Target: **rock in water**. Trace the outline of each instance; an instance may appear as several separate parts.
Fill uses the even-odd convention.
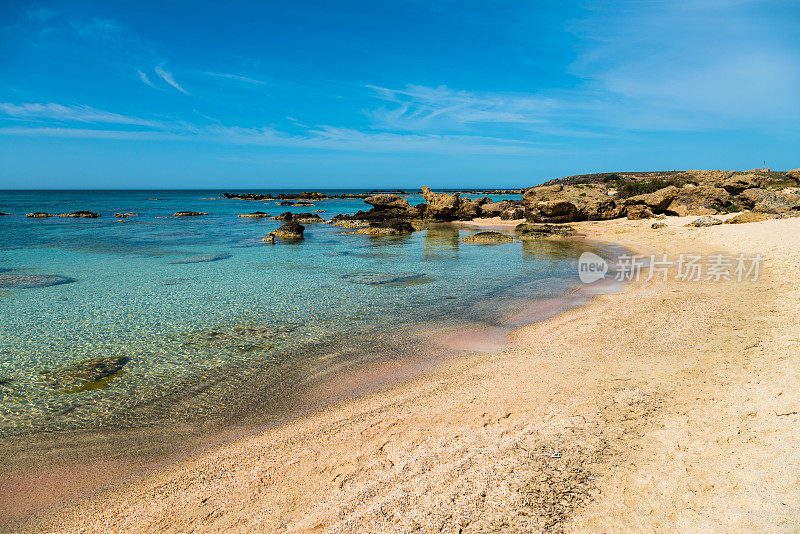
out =
[[[209,213],[205,212],[185,211],[175,212],[174,217],[187,217],[200,216],[209,215]]]
[[[75,279],[68,277],[57,275],[31,275],[9,274],[0,274],[0,287],[13,288],[30,288],[47,287],[75,282]]]
[[[218,254],[211,254],[199,255],[190,257],[183,259],[170,261],[169,264],[192,264],[197,263],[212,262],[231,258],[233,256],[228,253],[220,253]]]
[[[249,213],[243,214],[239,214],[238,217],[243,218],[268,218],[271,216],[267,213],[259,211],[258,211],[256,212]]]
[[[427,186],[421,186],[422,193],[427,205],[425,213],[426,217],[439,220],[452,220],[455,216],[456,212],[459,207],[459,199],[460,193],[447,194],[443,193],[439,194],[435,193]]]
[[[128,357],[116,356],[114,357],[102,357],[85,360],[63,368],[54,370],[44,370],[40,372],[43,381],[51,388],[65,390],[65,392],[77,392],[104,387],[108,379],[120,372],[129,360]]]
[[[48,213],[42,212],[34,212],[26,214],[26,217],[31,218],[48,218],[52,216],[53,215]]]
[[[515,227],[515,231],[521,239],[536,239],[552,237],[568,237],[576,235],[576,231],[572,226],[568,225],[538,224],[522,223]]]
[[[360,272],[342,276],[342,278],[352,283],[368,285],[381,285],[393,283],[403,282],[423,277],[425,273],[386,273],[364,272]]]
[[[688,225],[686,226],[703,227],[707,227],[712,226],[719,225],[723,223],[723,221],[715,217],[709,216],[704,216],[697,219]]]
[[[495,244],[508,243],[514,241],[514,237],[498,232],[480,232],[474,235],[463,237],[461,241],[474,244]]]
[[[296,241],[304,239],[304,234],[305,227],[297,222],[291,221],[284,224],[276,230],[270,233],[269,235],[281,239],[289,241]]]
[[[89,211],[82,210],[78,211],[69,213],[59,214],[58,217],[67,218],[97,218],[101,216],[97,213]]]

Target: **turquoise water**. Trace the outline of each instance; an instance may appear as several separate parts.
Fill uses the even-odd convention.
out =
[[[306,224],[306,239],[300,243],[265,244],[260,239],[282,223],[270,220],[238,218],[237,213],[323,210],[323,218],[368,208],[361,200],[324,200],[311,207],[287,207],[265,202],[218,199],[220,191],[96,191],[20,192],[0,191],[0,211],[13,214],[0,217],[0,271],[5,275],[59,275],[68,283],[41,287],[0,287],[0,435],[22,435],[33,431],[123,428],[269,414],[271,402],[302,384],[307,386],[328,369],[399,356],[417,346],[421,329],[449,328],[460,325],[496,325],[532,300],[565,296],[578,284],[574,263],[581,251],[595,247],[587,243],[519,242],[495,246],[462,244],[460,237],[477,231],[443,224],[405,237],[381,238],[343,234],[346,230],[324,224]],[[121,369],[89,387],[54,387],[46,374],[92,358],[120,357]],[[101,213],[100,219],[27,219],[22,214],[34,211],[62,213],[84,209]],[[209,212],[207,216],[192,218],[160,218],[185,210]],[[116,220],[114,212],[136,212],[139,216]]]

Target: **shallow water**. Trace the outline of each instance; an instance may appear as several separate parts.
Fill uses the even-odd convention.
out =
[[[14,214],[0,218],[0,271],[7,280],[54,280],[55,284],[0,283],[0,436],[18,436],[35,431],[125,428],[270,416],[272,401],[283,400],[299,386],[308,387],[332,370],[404,355],[418,347],[420,331],[480,326],[508,328],[550,316],[564,305],[579,305],[586,297],[569,293],[578,285],[574,262],[583,250],[596,249],[596,245],[579,242],[518,242],[493,246],[465,245],[459,238],[475,231],[443,224],[409,236],[386,238],[343,234],[345,230],[325,224],[307,224],[304,242],[267,244],[260,239],[283,223],[266,219],[239,219],[238,213],[324,210],[324,218],[369,207],[360,200],[324,200],[311,207],[287,207],[265,202],[218,199],[219,191],[158,191],[68,192],[1,192],[0,210]],[[85,209],[101,213],[100,219],[27,219],[22,214],[34,211],[60,213]],[[208,211],[203,217],[165,218],[178,211]],[[114,212],[135,212],[139,215],[117,220]]]

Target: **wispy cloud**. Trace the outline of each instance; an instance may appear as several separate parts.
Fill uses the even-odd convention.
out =
[[[137,72],[141,81],[145,84],[151,87],[155,88],[155,86],[151,81],[145,72],[141,71],[142,70],[137,70]]]
[[[246,84],[255,85],[263,85],[267,83],[262,80],[256,79],[249,77],[240,75],[227,73],[209,72],[205,72],[206,75],[213,77],[227,79],[239,82]]]
[[[158,122],[100,110],[87,106],[66,106],[54,103],[25,103],[21,104],[5,103],[0,103],[0,113],[12,117],[30,119],[47,119],[60,121],[90,123],[120,124],[151,127],[162,127],[163,125]]]
[[[156,66],[154,70],[155,70],[156,74],[161,78],[167,83],[179,91],[187,95],[190,95],[183,87],[176,82],[171,72],[167,71],[160,66]]]

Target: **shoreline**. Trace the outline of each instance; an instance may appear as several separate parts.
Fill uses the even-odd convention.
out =
[[[776,268],[754,297],[746,286],[726,285],[637,283],[617,295],[596,297],[586,305],[514,331],[513,350],[450,361],[443,368],[399,387],[335,405],[305,419],[192,456],[130,487],[111,491],[69,511],[65,525],[80,524],[90,531],[105,529],[143,531],[153,528],[175,531],[198,527],[204,531],[241,526],[291,532],[308,529],[358,531],[440,526],[478,530],[502,524],[539,528],[584,527],[591,530],[638,521],[669,529],[678,525],[706,526],[699,519],[712,520],[701,511],[677,524],[666,503],[652,503],[659,493],[632,495],[629,489],[637,484],[645,491],[649,480],[665,479],[679,486],[694,477],[651,468],[655,458],[668,466],[677,461],[674,453],[657,454],[647,445],[659,423],[670,422],[676,407],[692,406],[692,399],[676,401],[717,386],[709,355],[716,355],[722,343],[745,354],[755,335],[765,340],[767,330],[753,312],[780,299],[774,290],[784,273]],[[725,250],[736,244],[780,253],[798,263],[784,243],[743,241],[741,234],[776,234],[757,225],[797,227],[796,219],[701,229],[682,229],[679,218],[669,218],[667,230],[651,230],[647,221],[612,221],[574,224],[589,235],[668,252],[692,246],[708,250]],[[737,326],[743,335],[731,339],[725,305],[741,312]],[[712,347],[688,360],[693,338]],[[739,360],[726,355],[725,370],[735,374]],[[638,518],[633,511],[649,502],[654,509]],[[628,474],[642,469],[648,475],[633,481]],[[27,525],[30,530],[48,527],[46,518],[43,523]],[[623,492],[616,505],[605,496]],[[747,332],[748,318],[761,330]],[[717,331],[707,335],[701,329],[714,325]],[[641,336],[647,331],[657,334],[654,341]],[[603,331],[613,331],[620,339],[609,339]],[[431,518],[422,513],[432,508],[437,512]]]

